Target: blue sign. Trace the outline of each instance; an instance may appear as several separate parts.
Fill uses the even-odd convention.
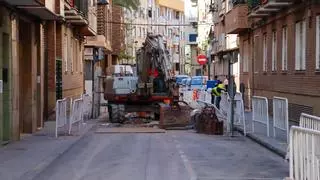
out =
[[[103,48],[94,48],[93,51],[93,59],[95,62],[98,61],[104,60],[104,53]]]

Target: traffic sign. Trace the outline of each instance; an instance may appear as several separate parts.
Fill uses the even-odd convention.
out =
[[[200,65],[205,65],[207,62],[207,57],[204,55],[200,54],[199,56],[198,54],[197,61]]]

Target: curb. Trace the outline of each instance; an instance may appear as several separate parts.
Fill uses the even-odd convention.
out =
[[[64,148],[60,150],[56,150],[58,151],[54,153],[56,154],[51,156],[45,159],[41,162],[36,167],[22,175],[19,179],[24,180],[32,180],[42,173],[46,169],[64,154],[70,150],[73,147],[82,139],[84,138],[87,133],[96,127],[96,123],[89,127],[76,138],[73,142]]]
[[[285,158],[287,153],[281,149],[276,147],[275,146],[271,144],[266,142],[260,138],[254,135],[255,134],[247,133],[248,134],[244,137],[247,137],[257,143],[269,150],[278,155],[282,157],[283,158]],[[240,132],[243,136],[244,134],[244,133],[242,129],[237,127],[234,127],[236,131]]]

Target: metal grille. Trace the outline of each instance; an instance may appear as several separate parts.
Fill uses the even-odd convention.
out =
[[[301,113],[313,114],[313,108],[310,106],[301,105],[299,104],[289,103],[289,119],[290,121],[299,122],[299,120]]]
[[[56,99],[62,99],[63,95],[62,84],[62,60],[56,60]]]

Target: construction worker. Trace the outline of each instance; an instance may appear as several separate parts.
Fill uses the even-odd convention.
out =
[[[223,91],[226,91],[225,86],[219,79],[218,84],[218,85],[212,89],[212,93],[215,97],[216,99],[215,103],[217,104],[215,104],[218,109],[220,109],[220,107],[221,95]]]
[[[213,88],[217,86],[219,81],[218,78],[218,76],[214,76],[214,81],[213,86],[211,92],[213,89]],[[211,104],[215,104],[215,96],[212,92],[211,95]]]

